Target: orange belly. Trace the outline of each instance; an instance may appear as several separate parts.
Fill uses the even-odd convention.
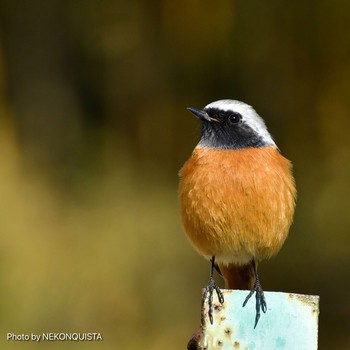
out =
[[[279,153],[275,147],[270,146],[261,148],[250,148],[238,150],[226,150],[203,148],[197,147],[190,158],[180,171],[180,183],[179,192],[183,225],[188,238],[199,253],[207,258],[216,257],[216,262],[223,264],[246,264],[253,258],[258,261],[270,257],[278,252],[287,237],[294,213],[296,193],[295,185],[291,170],[291,163]]]

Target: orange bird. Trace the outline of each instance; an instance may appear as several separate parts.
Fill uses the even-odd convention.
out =
[[[294,214],[296,191],[291,162],[283,157],[267,129],[263,120],[252,107],[242,102],[233,100],[219,100],[206,106],[203,110],[188,108],[201,122],[201,139],[192,154],[180,171],[179,195],[180,199],[182,221],[187,237],[199,254],[211,261],[210,278],[204,293],[202,303],[208,298],[209,306],[209,319],[212,324],[212,297],[215,290],[221,303],[225,302],[223,296],[213,277],[214,267],[221,273],[225,281],[225,287],[229,289],[250,289],[243,306],[255,292],[256,300],[256,309],[255,328],[260,317],[260,310],[266,313],[267,307],[265,297],[258,277],[257,266],[259,261],[270,258],[280,250],[287,236]]]

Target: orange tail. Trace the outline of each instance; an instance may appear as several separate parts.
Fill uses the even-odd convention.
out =
[[[243,289],[252,290],[255,280],[253,261],[248,264],[246,265],[237,265],[233,264],[225,265],[219,265],[222,275],[225,281],[225,288],[230,289]]]

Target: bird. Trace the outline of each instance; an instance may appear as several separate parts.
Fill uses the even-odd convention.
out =
[[[283,156],[269,132],[264,121],[251,105],[235,100],[225,99],[210,103],[202,109],[192,108],[187,109],[200,120],[201,138],[188,159],[179,172],[179,192],[180,210],[183,228],[188,239],[197,252],[210,262],[210,277],[202,297],[202,305],[208,299],[209,306],[208,317],[213,324],[213,293],[216,292],[220,303],[224,303],[224,297],[213,276],[215,268],[223,277],[226,289],[250,290],[244,301],[244,307],[254,293],[256,313],[254,327],[257,326],[261,313],[267,311],[267,304],[258,273],[258,263],[277,254],[286,240],[294,215],[296,200],[296,188],[291,162]]]

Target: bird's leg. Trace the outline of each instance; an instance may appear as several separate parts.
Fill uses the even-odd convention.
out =
[[[208,296],[208,304],[209,308],[208,314],[210,321],[211,324],[213,324],[213,294],[214,290],[216,291],[218,298],[219,301],[222,305],[224,302],[224,298],[222,293],[220,289],[216,284],[214,279],[213,276],[215,265],[215,256],[213,256],[211,260],[210,278],[209,279],[208,284],[203,294],[202,301],[202,309],[207,298]]]
[[[216,262],[214,265],[214,267],[215,269],[220,276],[223,276],[219,266]]]
[[[261,286],[257,270],[257,267],[255,262],[253,259],[253,266],[254,270],[255,280],[253,287],[249,294],[247,296],[243,304],[243,308],[246,305],[251,296],[255,293],[256,295],[256,315],[254,328],[256,327],[258,322],[260,318],[261,313],[260,310],[262,310],[265,314],[267,310],[266,298],[265,300],[265,298],[263,290]]]

